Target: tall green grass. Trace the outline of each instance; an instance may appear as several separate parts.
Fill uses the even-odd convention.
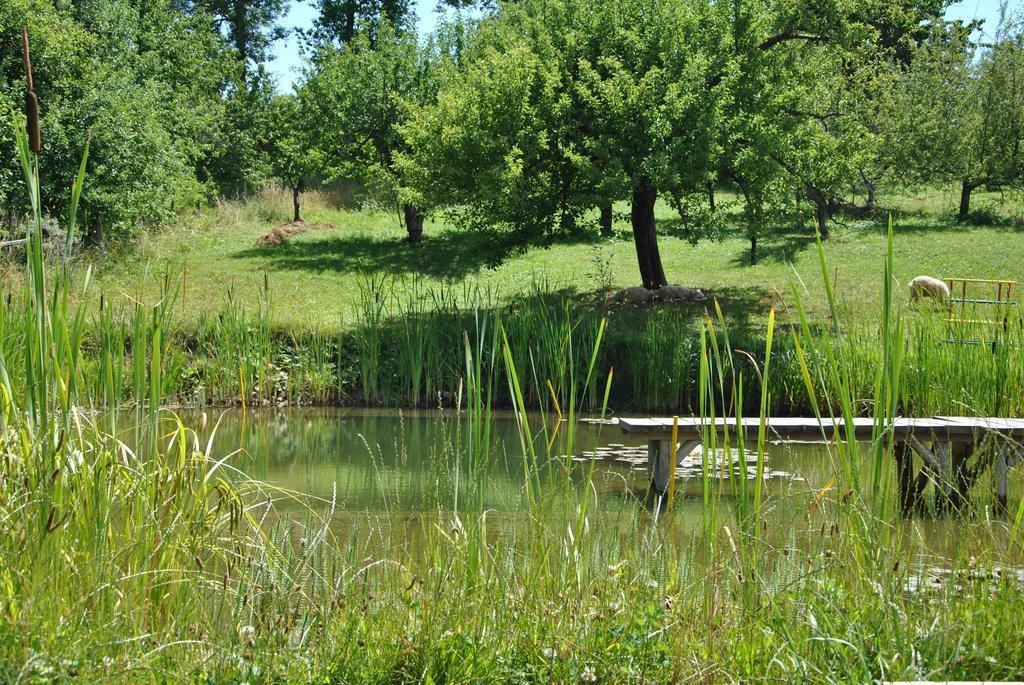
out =
[[[433,408],[454,405],[464,371],[461,331],[473,329],[480,314],[501,320],[518,365],[525,375],[524,398],[532,408],[543,408],[551,392],[563,406],[575,395],[587,411],[597,412],[609,377],[609,407],[615,412],[697,413],[700,403],[701,330],[705,307],[607,310],[565,292],[551,292],[539,281],[531,293],[508,302],[495,292],[457,285],[431,286],[415,279],[397,289],[391,275],[370,275],[361,284],[360,306],[353,321],[342,322],[337,333],[278,329],[268,280],[263,280],[255,309],[243,308],[232,290],[225,291],[224,306],[183,329],[177,322],[185,280],[163,277],[155,303],[122,297],[102,298],[96,311],[86,310],[81,298],[62,296],[60,304],[75,321],[67,340],[83,351],[73,381],[96,407],[141,406],[146,400],[142,382],[155,306],[160,325],[165,373],[163,393],[172,402],[187,406],[327,404]],[[891,354],[901,361],[885,385],[901,389],[887,398],[891,411],[910,415],[954,414],[1018,416],[1024,414],[1024,325],[1020,312],[1012,312],[1006,325],[975,325],[969,330],[949,326],[944,309],[910,308],[898,289],[882,299],[902,317],[899,347],[886,351],[876,345],[882,330],[873,323],[846,323],[840,328],[801,318],[793,305],[777,313],[768,409],[771,414],[811,414],[814,410],[842,412],[844,408],[830,405],[825,379],[814,379],[814,395],[808,395],[795,333],[804,336],[804,355],[840,360],[853,414],[871,415],[881,372]],[[0,302],[0,345],[16,388],[24,388],[29,358],[24,356],[21,293],[9,293]],[[732,326],[729,334],[738,364],[752,368],[764,365],[766,329]],[[516,398],[499,386],[495,405],[512,408]],[[748,393],[741,407],[747,413],[759,412],[760,399]],[[723,345],[725,311],[714,330],[716,344]],[[735,359],[727,355],[717,360],[728,372]],[[864,321],[836,310],[832,319]],[[595,373],[587,375],[587,361],[597,353]],[[718,384],[714,392],[731,394],[736,389]],[[788,299],[794,304],[804,293],[795,288]],[[981,319],[992,314],[981,311],[964,315]],[[136,356],[134,339],[146,341]],[[601,346],[595,345],[603,326]]]
[[[496,305],[491,294],[446,288],[395,304],[384,278],[368,284],[366,315],[379,331],[346,341],[323,337],[311,350],[273,330],[271,306],[247,313],[230,302],[196,334],[176,331],[171,309],[178,287],[170,281],[157,303],[103,304],[94,316],[73,307],[64,266],[47,273],[37,215],[31,228],[26,292],[9,293],[0,315],[0,678],[12,682],[476,682],[859,682],[888,679],[1007,679],[1024,677],[1024,630],[1018,616],[1024,592],[1012,569],[1022,561],[1018,538],[978,500],[976,517],[951,524],[962,541],[947,558],[935,558],[920,524],[901,520],[892,490],[893,446],[886,427],[913,402],[933,412],[969,397],[969,411],[1019,411],[1017,347],[948,347],[937,341],[941,320],[897,307],[889,260],[879,267],[883,302],[876,330],[856,332],[836,309],[830,328],[808,322],[795,291],[795,330],[782,331],[772,316],[762,336],[735,332],[715,303],[695,322],[670,312],[632,320],[633,313],[606,314],[539,290],[522,308]],[[382,478],[377,509],[345,512],[343,490],[320,502],[249,479],[239,469],[244,453],[215,453],[216,426],[203,439],[167,409],[168,398],[189,392],[248,403],[287,401],[293,369],[282,365],[284,353],[310,355],[298,368],[338,374],[377,402],[430,400],[435,392],[460,411],[441,415],[429,472],[429,505],[411,510]],[[698,513],[660,501],[606,509],[601,500],[624,495],[601,488],[597,463],[576,464],[562,456],[576,452],[576,417],[585,412],[606,414],[619,382],[682,411],[691,400],[701,416],[760,419],[756,446],[709,429],[705,441]],[[762,420],[788,393],[794,402],[802,397],[825,421],[861,413],[875,417],[875,439],[828,446],[836,482],[769,489],[762,478],[772,451]],[[501,511],[493,508],[489,483],[499,459],[522,466],[519,494]],[[496,405],[512,406],[519,426],[517,445],[497,444],[491,438]],[[728,457],[732,449],[756,454],[753,480]],[[132,406],[115,433],[97,408]],[[624,356],[604,356],[617,344],[663,333]],[[35,164],[19,128],[19,142],[33,199]],[[659,322],[617,332],[617,322]],[[666,385],[654,368],[681,374]],[[321,392],[335,391],[320,375]]]

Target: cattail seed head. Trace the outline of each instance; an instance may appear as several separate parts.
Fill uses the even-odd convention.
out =
[[[27,87],[30,92],[34,90],[32,75],[31,62],[29,47],[29,42],[27,28],[23,28],[23,53],[24,69],[27,81]]]
[[[23,50],[24,68],[27,82],[26,103],[27,130],[30,150],[37,155],[41,153],[41,129],[38,99],[34,91],[31,62],[27,29],[23,29]]]

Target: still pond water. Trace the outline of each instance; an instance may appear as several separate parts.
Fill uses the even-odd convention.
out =
[[[333,409],[287,409],[250,411],[232,410],[182,414],[186,425],[198,427],[203,444],[216,426],[211,455],[215,460],[237,451],[229,462],[252,477],[291,492],[303,494],[323,511],[332,510],[339,522],[390,520],[456,508],[465,504],[470,488],[465,444],[470,440],[468,421],[451,412]],[[538,458],[541,487],[550,491],[567,486],[582,490],[590,473],[593,493],[589,507],[594,516],[616,525],[653,517],[644,458],[646,443],[624,436],[616,426],[579,423],[575,428],[572,460]],[[783,543],[818,523],[808,516],[808,507],[836,476],[836,451],[819,444],[769,445],[765,496],[769,521]],[[522,441],[514,414],[498,413],[491,425],[483,499],[492,520],[515,517],[527,508]],[[952,547],[963,542],[964,521],[938,521],[925,518],[902,523],[930,552],[942,555],[955,553]],[[684,532],[701,523],[703,506],[701,479],[680,469],[673,516]],[[553,454],[565,454],[565,423],[554,440]],[[277,510],[297,514],[300,506],[284,497],[278,500]],[[1011,507],[1020,495],[1020,473],[1011,479]],[[1001,538],[1002,521],[984,525],[987,532]],[[726,508],[731,506],[730,483],[720,483]],[[541,416],[531,416],[531,429],[537,433],[543,428]],[[543,436],[535,437],[538,456],[547,453]],[[821,507],[835,501],[835,487],[821,499]]]

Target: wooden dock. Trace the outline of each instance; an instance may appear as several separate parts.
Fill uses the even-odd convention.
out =
[[[769,417],[763,426],[766,440],[788,442],[870,441],[880,436],[894,445],[901,506],[906,513],[920,509],[923,491],[930,481],[935,485],[937,511],[960,507],[966,500],[967,492],[988,465],[983,455],[990,454],[995,476],[997,506],[1005,511],[1007,503],[1008,468],[1024,457],[1024,419],[976,417],[936,416],[925,418],[896,418],[879,431],[873,418],[854,418],[849,424],[842,419],[819,421],[812,417]],[[677,418],[626,418],[618,420],[623,433],[648,441],[648,468],[653,489],[659,494],[666,494],[671,474],[677,464],[671,464],[673,424],[677,421],[677,463],[713,432],[722,440],[727,433],[734,445],[740,438],[754,450],[762,430],[760,418]],[[914,455],[921,461],[920,471],[914,468]]]

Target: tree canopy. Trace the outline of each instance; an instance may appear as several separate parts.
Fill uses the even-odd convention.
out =
[[[665,284],[654,211],[658,200],[672,207],[679,218],[674,233],[695,242],[738,231],[750,240],[750,262],[758,260],[758,241],[777,231],[810,224],[827,238],[835,214],[864,192],[870,205],[878,182],[958,184],[961,189],[960,218],[968,218],[972,190],[1019,187],[1024,111],[1024,40],[1016,17],[1005,16],[989,43],[977,44],[975,25],[945,20],[946,0],[829,0],[813,3],[769,0],[632,0],[602,4],[581,0],[519,0],[463,12],[459,1],[430,35],[418,31],[407,0],[317,0],[315,24],[304,33],[306,64],[293,94],[281,95],[264,67],[283,28],[287,0],[11,0],[0,7],[1,108],[20,110],[24,90],[18,36],[27,25],[34,47],[47,162],[44,195],[56,199],[90,138],[89,183],[81,202],[90,238],[130,236],[140,228],[217,197],[245,196],[275,182],[292,189],[297,219],[304,184],[345,178],[365,185],[398,209],[414,243],[419,240],[426,215],[441,212],[466,230],[506,231],[520,245],[590,230],[596,215],[604,235],[611,233],[614,202],[628,202],[641,282],[653,289]],[[10,226],[24,209],[10,143],[0,149],[0,197]],[[715,206],[715,187],[735,191],[727,212]]]

